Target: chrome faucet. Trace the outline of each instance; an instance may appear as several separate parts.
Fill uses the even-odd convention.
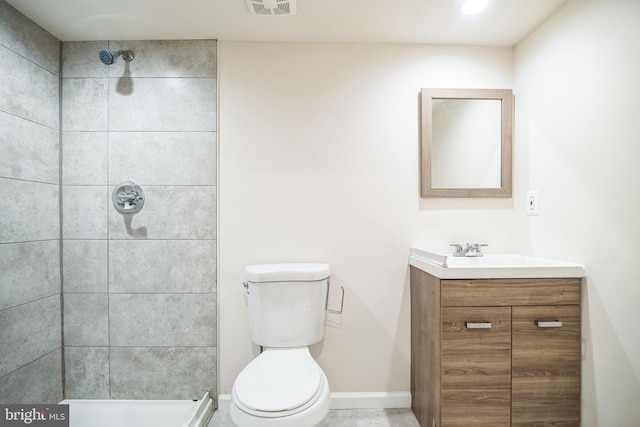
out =
[[[460,257],[465,256],[465,252],[461,244],[451,244],[448,246],[452,246],[454,247],[454,251],[453,256]]]
[[[482,257],[483,255],[481,248],[489,245],[486,244],[473,243],[471,244],[467,243],[464,249],[462,244],[449,244],[454,247],[454,251],[453,256],[460,257]]]

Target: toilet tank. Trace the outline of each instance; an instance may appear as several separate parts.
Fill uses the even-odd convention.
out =
[[[252,341],[256,344],[267,347],[287,347],[306,346],[321,341],[324,335],[330,268],[329,264],[319,263],[295,263],[291,264],[268,264],[246,266],[246,283]]]

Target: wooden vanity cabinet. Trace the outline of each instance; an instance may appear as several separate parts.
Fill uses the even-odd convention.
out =
[[[440,279],[411,266],[411,379],[412,409],[422,427],[503,426],[579,426],[580,414],[580,279],[485,279],[463,280]]]

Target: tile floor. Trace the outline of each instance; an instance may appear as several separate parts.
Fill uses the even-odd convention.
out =
[[[331,410],[326,420],[318,427],[419,427],[419,424],[410,409],[362,409],[360,410]],[[228,411],[217,411],[208,425],[208,427],[234,427]]]

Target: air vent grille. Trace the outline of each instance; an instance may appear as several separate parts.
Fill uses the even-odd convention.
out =
[[[263,16],[277,16],[292,15],[297,12],[296,0],[245,0],[250,13]]]

